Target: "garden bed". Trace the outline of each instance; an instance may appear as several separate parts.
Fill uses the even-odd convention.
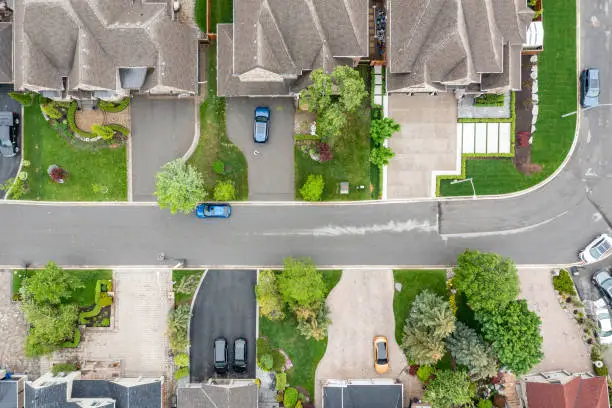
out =
[[[89,318],[88,323],[84,326],[89,327],[110,327],[111,309],[113,308],[110,306],[106,306],[101,308],[100,312],[96,316]],[[91,311],[94,307],[82,309],[82,312],[87,312]]]

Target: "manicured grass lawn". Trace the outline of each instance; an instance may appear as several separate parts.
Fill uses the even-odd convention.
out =
[[[200,270],[188,270],[181,269],[177,270],[173,270],[172,273],[173,287],[175,287],[183,277],[193,275],[197,275],[201,277],[204,271]],[[175,306],[182,304],[190,304],[194,294],[187,294],[175,292]]]
[[[82,307],[86,307],[94,305],[95,301],[95,289],[97,280],[112,280],[112,270],[98,269],[100,270],[66,270],[69,272],[79,277],[80,279],[85,285],[84,287],[74,292],[71,303],[75,303]],[[12,287],[12,293],[17,295],[22,284],[24,275],[28,277],[33,276],[34,274],[42,272],[44,270],[34,270],[30,269],[26,271],[24,270],[16,270],[13,272]]]
[[[403,331],[405,320],[415,298],[422,290],[427,289],[444,297],[448,297],[446,286],[446,270],[394,270],[394,283],[401,283],[402,287],[401,292],[394,291],[394,296],[393,303],[396,326],[395,331],[396,340],[400,345],[403,335]]]
[[[24,109],[23,125],[24,129],[24,143],[23,150],[24,158],[31,163],[30,167],[23,169],[28,172],[27,183],[29,190],[22,198],[32,200],[55,201],[125,201],[127,197],[127,159],[125,146],[114,148],[101,148],[97,150],[91,150],[84,148],[78,148],[72,145],[52,128],[43,117],[38,103]],[[59,184],[52,181],[47,173],[47,169],[52,163],[62,167],[68,171],[69,175],[64,184]],[[94,193],[93,188],[94,183],[109,188],[107,193]]]
[[[241,151],[228,138],[226,132],[225,111],[226,107],[225,98],[216,97],[216,46],[212,43],[207,50],[207,76],[208,80],[207,87],[207,97],[200,107],[200,121],[201,131],[199,143],[188,163],[195,166],[202,174],[204,179],[206,188],[211,194],[217,179],[233,181],[236,189],[236,200],[248,200],[248,171],[246,159]],[[212,169],[212,164],[219,159],[225,166],[225,174],[219,176]]]
[[[576,122],[576,116],[561,118],[562,114],[574,111],[576,107],[576,38],[575,34],[576,20],[576,2],[569,0],[558,0],[547,7],[543,21],[545,34],[544,41],[544,50],[538,57],[538,77],[539,113],[531,153],[531,162],[542,166],[542,172],[527,176],[518,172],[510,159],[467,160],[466,177],[473,178],[477,195],[510,193],[528,188],[541,182],[557,169],[569,151],[573,140]],[[451,180],[441,180],[440,192],[441,196],[471,195],[472,191],[469,183],[449,185]]]
[[[307,390],[314,401],[314,380],[316,367],[326,351],[327,339],[321,341],[307,340],[296,332],[297,322],[294,317],[289,315],[282,321],[271,321],[265,318],[261,317],[259,321],[259,326],[260,336],[268,338],[272,346],[284,350],[289,356],[294,366],[288,373],[288,383],[294,386],[301,386]],[[322,271],[324,279],[326,283],[327,291],[326,296],[338,282],[343,271],[335,270],[333,271]]]

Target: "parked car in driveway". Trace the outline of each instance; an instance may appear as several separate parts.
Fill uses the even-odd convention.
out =
[[[214,367],[215,371],[219,374],[226,374],[228,367],[228,350],[227,341],[224,337],[220,337],[214,340]]]
[[[267,142],[269,136],[270,118],[270,109],[267,107],[258,107],[255,109],[254,126],[254,141],[257,143],[263,143]]]
[[[247,367],[247,342],[245,338],[238,338],[234,340],[233,359],[233,367],[234,371],[238,372],[242,372],[246,371]]]
[[[601,344],[612,344],[612,323],[609,312],[607,308],[597,308],[596,311],[596,316],[597,322],[599,329],[599,340]]]
[[[229,218],[231,214],[231,208],[230,204],[222,203],[200,203],[196,208],[196,216],[203,219],[208,218]]]
[[[596,272],[593,276],[592,280],[595,286],[598,288],[602,295],[604,300],[610,305],[612,305],[612,276],[606,270],[601,270]]]
[[[581,93],[581,106],[585,108],[594,107],[599,105],[600,84],[599,79],[599,70],[594,68],[593,68],[583,70],[580,77]]]
[[[16,156],[20,149],[18,146],[19,134],[19,124],[20,122],[18,113],[8,112],[0,112],[0,154],[4,157],[8,158]]]
[[[596,262],[603,258],[612,248],[612,238],[604,233],[599,236],[588,245],[579,255],[581,260],[586,263],[591,263]]]
[[[388,342],[386,337],[382,336],[378,336],[374,338],[374,365],[375,369],[378,374],[383,374],[388,371],[389,367],[388,346]]]

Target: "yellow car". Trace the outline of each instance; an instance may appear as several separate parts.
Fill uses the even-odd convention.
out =
[[[374,339],[374,365],[375,369],[378,374],[383,374],[388,371],[389,367],[388,349],[388,345],[387,338],[383,336],[376,336]]]

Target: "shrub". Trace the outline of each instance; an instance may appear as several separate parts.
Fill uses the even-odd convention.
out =
[[[428,365],[424,365],[419,367],[416,374],[420,381],[424,383],[428,383],[427,382],[435,372],[435,368]]]
[[[78,327],[75,329],[74,336],[72,340],[73,341],[64,342],[62,345],[63,348],[76,348],[80,344],[81,336],[81,332],[79,328]]]
[[[477,404],[477,408],[492,408],[493,406],[493,402],[487,399],[480,399]]]
[[[400,125],[394,120],[390,118],[379,118],[381,119],[372,120],[370,130],[370,136],[375,146],[382,146],[386,139],[390,138],[394,133],[400,130]]]
[[[384,146],[377,146],[371,149],[370,154],[369,161],[374,165],[379,167],[388,164],[390,159],[394,157],[395,153],[388,147]]]
[[[566,270],[561,270],[558,276],[553,276],[553,285],[555,290],[562,294],[570,295],[571,296],[576,295],[574,284],[572,280],[568,271]]]
[[[272,370],[273,362],[273,358],[271,354],[265,354],[260,357],[259,362],[259,366],[265,371],[270,371]]]
[[[301,141],[310,140],[314,140],[316,141],[321,140],[321,136],[314,134],[316,135],[306,134],[295,134],[294,137],[294,141]]]
[[[213,172],[214,172],[219,175],[220,175],[224,174],[225,168],[224,162],[220,160],[217,160],[213,163],[212,168]]]
[[[303,199],[307,201],[320,201],[321,199],[324,187],[324,179],[322,175],[316,175],[312,174],[308,176],[307,180],[300,190],[300,195],[301,193]]]
[[[284,391],[286,387],[287,377],[286,373],[276,373],[276,390],[279,391]]]
[[[300,400],[298,400],[295,406],[295,408],[303,408],[302,401]]]
[[[175,380],[179,380],[180,379],[188,376],[189,374],[189,368],[187,367],[181,367],[173,373],[175,374],[173,375]]]
[[[49,175],[52,180],[57,183],[59,183],[63,182],[67,175],[67,171],[61,167],[55,166],[50,169]]]
[[[323,163],[329,161],[333,158],[333,156],[330,145],[329,144],[324,142],[319,142],[321,143],[317,143],[317,149],[319,153],[319,162]]]
[[[189,295],[193,294],[197,288],[199,284],[201,276],[197,274],[187,275],[182,278],[177,284],[174,290],[178,293]]]
[[[295,406],[298,400],[298,390],[292,387],[289,387],[285,390],[283,400],[283,404],[285,408],[295,408]]]
[[[130,102],[130,99],[131,98],[127,97],[122,99],[119,103],[110,102],[102,100],[98,100],[98,106],[102,111],[109,112],[120,112],[126,109]]]
[[[109,327],[110,325],[110,319],[108,318],[103,318],[101,325],[103,327]]]
[[[235,199],[235,187],[233,181],[218,181],[215,186],[213,196],[216,201],[230,201]]]
[[[62,372],[67,373],[75,371],[77,371],[77,368],[75,364],[69,363],[61,363],[57,364],[53,364],[51,371],[54,376]]]
[[[93,124],[92,127],[92,133],[97,136],[101,137],[104,140],[108,140],[106,141],[112,140],[115,134],[115,132],[110,126],[98,124]]]
[[[52,102],[48,104],[41,105],[41,109],[48,118],[57,120],[62,118],[64,114],[60,111],[55,103]]]
[[[23,92],[9,92],[8,94],[10,97],[24,106],[31,106],[33,102],[34,98],[34,94],[33,94],[29,92],[21,93]]]
[[[602,362],[603,365],[601,367],[597,367],[594,363],[593,365],[593,369],[596,375],[599,376],[607,377],[608,373],[608,369],[606,364]]]
[[[259,360],[261,356],[265,355],[270,353],[271,349],[270,345],[266,338],[260,337],[256,340],[257,359]]]
[[[180,367],[185,367],[189,366],[189,356],[185,353],[179,353],[174,356],[174,362],[175,366]]]
[[[298,322],[297,327],[297,331],[307,339],[313,338],[313,339],[318,341],[323,340],[327,337],[327,329],[331,321],[328,316],[329,312],[327,305],[324,303],[320,303],[317,309],[311,309],[303,307],[296,310],[296,315]]]
[[[416,376],[420,367],[420,366],[416,364],[413,364],[409,366],[409,375],[414,376]]]
[[[115,123],[111,124],[105,125],[109,128],[125,136],[127,136],[130,134],[130,130],[127,128],[119,124],[113,124]]]
[[[475,98],[474,99],[474,106],[504,106],[504,94],[484,94],[480,96]]]
[[[259,272],[258,284],[255,287],[255,292],[259,307],[260,314],[271,320],[281,320],[285,318],[285,315],[283,311],[283,304],[276,281],[276,276],[274,272],[270,270],[263,270]]]
[[[281,372],[283,369],[286,362],[285,356],[279,351],[281,350],[276,349],[271,352],[271,354],[273,359],[272,370],[276,372]]]

